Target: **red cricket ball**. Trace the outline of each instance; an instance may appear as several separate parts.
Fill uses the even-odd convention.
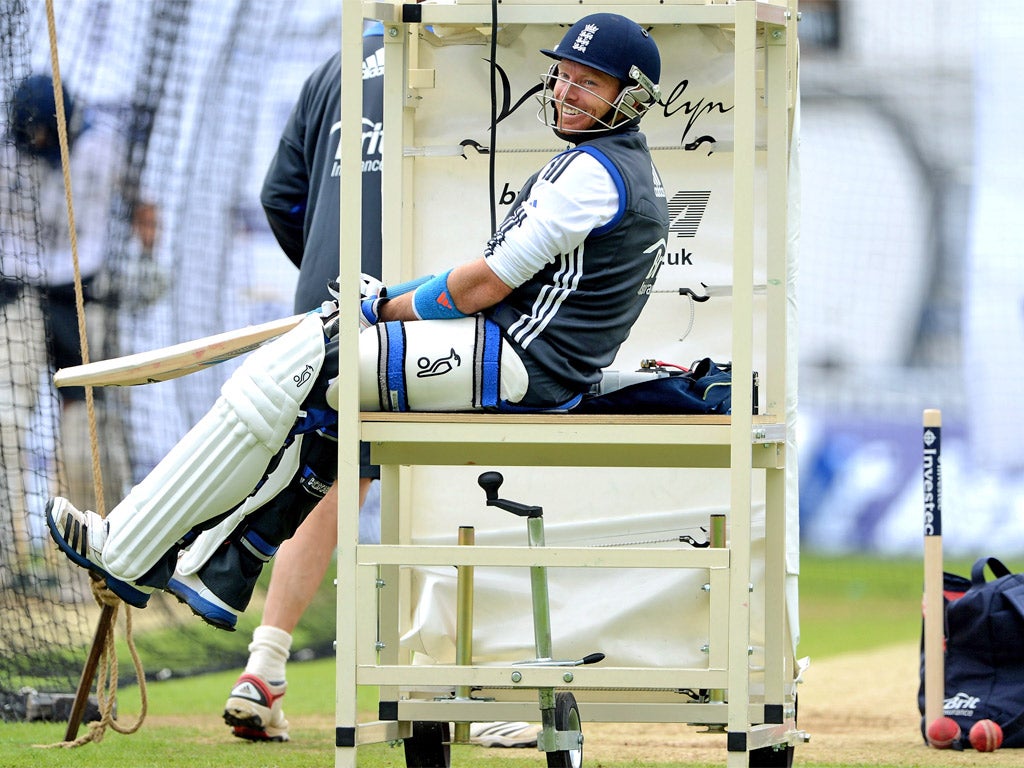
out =
[[[972,746],[977,750],[983,752],[990,752],[996,750],[1001,746],[1003,739],[1003,733],[1001,727],[995,722],[989,719],[984,719],[975,723],[971,728],[969,734],[969,739]]]
[[[951,747],[961,736],[961,729],[957,722],[948,716],[942,716],[932,721],[927,728],[927,739],[930,746],[939,749],[946,749]]]

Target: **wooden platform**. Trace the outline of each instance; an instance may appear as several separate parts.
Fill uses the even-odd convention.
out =
[[[731,463],[732,419],[728,416],[688,415],[497,414],[485,413],[385,413],[365,412],[360,415],[362,440],[370,443],[374,463],[385,464],[467,465],[484,464],[566,466],[728,467]],[[786,429],[778,417],[767,415],[753,415],[750,437],[752,467],[782,468]]]

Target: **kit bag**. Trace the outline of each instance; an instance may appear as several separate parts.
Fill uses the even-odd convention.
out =
[[[980,720],[989,719],[999,724],[1003,731],[1003,748],[1024,747],[1024,574],[1013,574],[999,559],[988,557],[977,560],[972,569],[970,581],[954,574],[944,573],[945,681],[944,714],[956,720],[961,729],[961,740],[954,748],[970,748],[968,737],[971,726]],[[921,681],[918,696],[919,711],[924,715],[924,639],[922,634]],[[922,716],[921,727],[923,738],[928,724]],[[986,581],[986,566],[995,578]]]
[[[688,371],[657,377],[652,376],[651,380],[630,385],[602,395],[584,397],[580,404],[573,409],[572,413],[619,414],[710,414],[728,415],[731,410],[731,365],[715,363],[708,357],[694,363]]]

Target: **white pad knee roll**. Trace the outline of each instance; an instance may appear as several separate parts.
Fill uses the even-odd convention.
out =
[[[301,402],[307,397],[321,369],[325,352],[322,321],[318,315],[310,315],[292,330],[254,352],[228,380],[211,410],[183,437],[159,463],[107,516],[108,534],[102,556],[104,567],[112,574],[128,581],[138,579],[193,527],[231,509],[252,492],[295,423]]]

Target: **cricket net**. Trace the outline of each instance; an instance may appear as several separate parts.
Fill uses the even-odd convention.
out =
[[[69,99],[72,168],[88,137],[106,131],[118,149],[104,160],[119,179],[103,217],[103,267],[87,281],[88,358],[98,361],[290,315],[296,270],[276,247],[259,206],[259,185],[304,77],[337,47],[340,33],[338,8],[332,3],[283,4],[272,0],[235,0],[218,4],[186,0],[97,0],[57,5],[54,22],[59,72]],[[62,188],[58,200],[25,171],[12,137],[13,93],[28,76],[53,73],[48,19],[44,3],[4,0],[0,55],[0,233],[3,295],[0,310],[0,458],[0,719],[23,718],[28,692],[74,692],[99,613],[86,574],[57,553],[45,529],[44,510],[49,495],[67,495],[79,506],[110,509],[208,409],[233,366],[231,362],[185,378],[144,387],[96,389],[94,409],[102,471],[102,502],[94,497],[88,408],[81,402],[63,402],[52,385],[43,315],[52,305],[39,287],[54,279],[54,262],[73,276],[70,252],[50,256],[67,235],[53,232],[53,221],[68,222]],[[167,676],[241,664],[246,656],[246,634],[214,633],[178,604],[157,595],[145,612],[134,614],[134,633],[148,674]],[[96,191],[87,183],[71,191],[81,243],[87,235],[85,213]],[[127,664],[120,679],[130,683],[134,674]],[[329,651],[333,631],[320,640]]]

